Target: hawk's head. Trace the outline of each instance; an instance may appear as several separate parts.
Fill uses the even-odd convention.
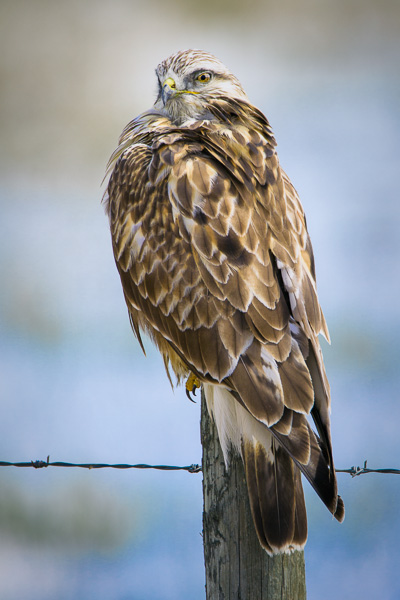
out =
[[[158,78],[159,92],[155,107],[174,121],[181,123],[186,120],[208,118],[207,101],[217,96],[231,97],[248,99],[238,79],[212,54],[198,50],[187,50],[175,53],[157,66],[156,73]]]

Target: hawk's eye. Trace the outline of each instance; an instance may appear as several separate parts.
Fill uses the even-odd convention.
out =
[[[202,83],[206,83],[210,81],[211,77],[211,73],[207,72],[203,72],[196,76],[196,80]]]

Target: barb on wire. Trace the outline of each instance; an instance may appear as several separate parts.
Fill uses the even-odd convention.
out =
[[[353,478],[360,475],[368,473],[377,473],[396,474],[400,474],[400,469],[371,469],[367,468],[367,460],[364,461],[364,466],[362,467],[357,466],[357,467],[353,466],[348,469],[334,469],[338,473],[349,473]]]
[[[50,467],[61,467],[93,469],[111,468],[118,469],[154,469],[168,471],[173,471],[184,470],[190,473],[198,473],[202,471],[201,465],[197,464],[193,464],[186,466],[155,465],[143,464],[128,464],[86,463],[54,462],[50,462],[50,458],[48,455],[46,461],[39,460],[26,462],[12,462],[0,461],[0,466],[29,467],[36,469]],[[368,473],[400,474],[400,469],[371,469],[367,467],[367,460],[365,460],[363,467],[353,466],[347,469],[334,469],[338,473],[349,473],[353,478],[360,475]]]

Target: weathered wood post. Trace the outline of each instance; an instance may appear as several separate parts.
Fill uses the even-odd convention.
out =
[[[206,600],[306,600],[304,552],[297,552],[270,557],[260,546],[252,520],[242,462],[239,456],[232,455],[229,472],[226,472],[222,451],[219,442],[216,427],[209,417],[203,393],[202,396],[201,436],[203,451],[203,495],[204,499],[203,522],[203,536],[206,577]]]

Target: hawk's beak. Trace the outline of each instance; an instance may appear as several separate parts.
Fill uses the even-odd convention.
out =
[[[198,92],[187,90],[177,90],[175,81],[171,78],[167,78],[162,85],[161,95],[164,106],[168,100],[175,96],[186,94],[190,94],[194,95],[198,94]]]
[[[171,78],[167,78],[164,82],[162,86],[162,90],[161,93],[163,104],[165,105],[168,100],[177,93],[176,85],[174,80]]]

